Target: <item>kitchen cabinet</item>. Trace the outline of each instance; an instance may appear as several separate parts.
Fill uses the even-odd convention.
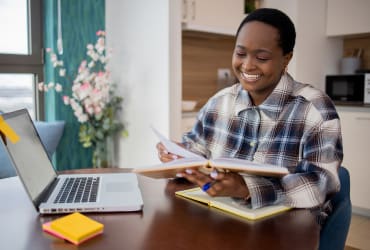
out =
[[[361,34],[370,33],[370,17],[369,13],[370,7],[370,0],[358,0],[354,1],[342,0],[327,0],[327,23],[326,32],[328,36],[356,35]]]
[[[191,30],[222,34],[231,35],[235,35],[235,34],[240,23],[245,16],[244,11],[244,0],[182,0],[182,26],[184,30]]]
[[[370,165],[369,161],[370,149],[370,108],[339,107],[337,108],[341,121],[344,156],[343,165],[350,171],[351,185],[351,198],[353,207],[353,211],[367,215],[370,215],[370,199],[368,193],[370,189],[370,183],[369,179],[370,175]]]

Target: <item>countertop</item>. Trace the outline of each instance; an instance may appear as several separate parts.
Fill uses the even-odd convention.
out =
[[[340,101],[334,101],[334,103],[336,106],[345,107],[355,107],[366,108],[370,108],[370,103],[367,104],[359,102]]]
[[[192,111],[183,111],[182,114],[182,118],[189,118],[196,117],[198,113],[198,111],[196,110]]]

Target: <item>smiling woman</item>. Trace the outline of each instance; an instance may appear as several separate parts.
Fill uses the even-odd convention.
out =
[[[219,172],[216,177],[208,175],[196,170],[178,172],[181,176],[201,187],[211,196],[228,196],[238,198],[250,199],[252,208],[258,208],[275,204],[283,204],[287,206],[301,208],[312,208],[319,222],[323,224],[330,211],[330,201],[326,199],[339,190],[338,170],[343,158],[342,142],[339,117],[331,100],[326,94],[310,85],[299,83],[285,70],[292,57],[295,43],[295,27],[290,18],[278,9],[262,8],[249,14],[242,20],[238,30],[232,58],[232,67],[239,82],[216,93],[201,109],[192,130],[184,135],[181,145],[192,151],[209,159],[213,159],[221,157],[236,158],[243,160],[274,165],[288,168],[290,173],[282,178],[270,178],[234,172]],[[170,153],[160,142],[157,146],[158,151],[166,150],[167,154],[159,160],[168,161],[180,157]]]

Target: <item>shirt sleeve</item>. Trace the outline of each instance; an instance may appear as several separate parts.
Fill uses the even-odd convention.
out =
[[[197,120],[191,131],[184,134],[182,138],[182,142],[187,149],[197,154],[204,156],[205,158],[209,158],[210,153],[208,149],[206,148],[205,143],[201,143],[205,140],[202,137],[201,132],[202,134],[203,128],[202,123],[198,120]]]
[[[343,156],[342,147],[342,141],[340,129],[340,123],[339,118],[322,122],[322,124],[314,129],[302,138],[302,159],[295,168],[294,172],[280,179],[274,179],[255,176],[244,176],[244,179],[249,189],[253,208],[256,208],[277,203],[281,203],[291,207],[306,208],[318,207],[324,203],[326,199],[339,190],[340,184],[337,171],[342,161]]]

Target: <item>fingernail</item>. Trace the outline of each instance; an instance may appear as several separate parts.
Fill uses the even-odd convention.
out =
[[[164,155],[165,154],[168,154],[168,151],[167,150],[163,150]]]
[[[184,171],[188,174],[192,174],[192,170],[191,169],[187,169]]]
[[[172,155],[173,160],[174,159],[178,159],[178,156],[176,155]]]
[[[217,170],[212,170],[211,174],[210,172],[210,177],[214,179],[216,179],[218,175],[218,174]]]
[[[180,178],[184,176],[180,173],[178,173],[177,172],[176,177]]]

